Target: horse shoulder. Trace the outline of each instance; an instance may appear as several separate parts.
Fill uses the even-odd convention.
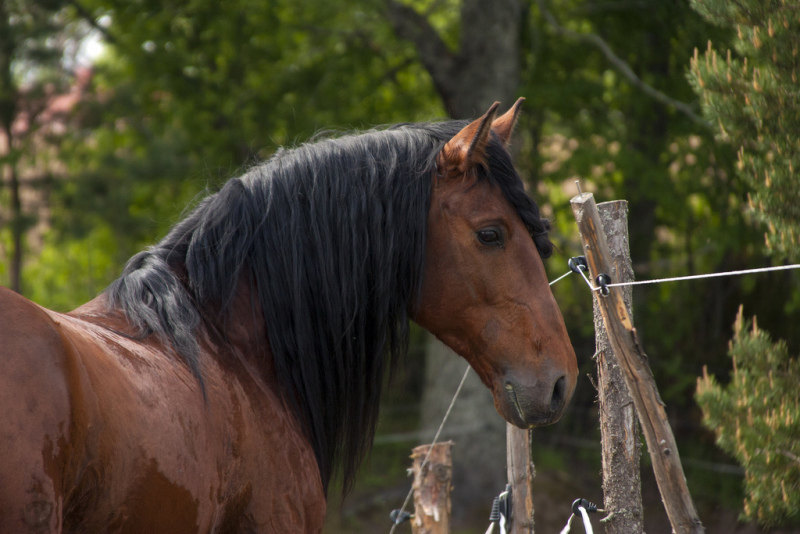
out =
[[[64,475],[71,420],[68,359],[63,339],[55,322],[47,311],[10,290],[0,287],[0,407],[0,532],[55,532],[61,529],[62,505],[64,501]]]
[[[231,443],[227,447],[227,483],[230,493],[227,497],[221,524],[240,524],[236,531],[244,530],[241,521],[249,524],[254,532],[321,532],[326,512],[326,498],[314,452],[306,436],[291,410],[281,397],[277,383],[256,372],[248,372],[245,366],[223,365],[209,375],[209,416],[221,422],[218,428],[226,428]]]

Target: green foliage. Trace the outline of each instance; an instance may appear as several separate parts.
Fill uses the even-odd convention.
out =
[[[692,6],[708,20],[733,31],[732,48],[722,55],[710,42],[702,57],[696,49],[690,65],[689,81],[701,99],[705,117],[718,128],[719,138],[737,150],[737,173],[748,187],[749,212],[766,225],[765,243],[770,253],[778,259],[800,260],[800,188],[795,173],[800,166],[800,91],[797,83],[800,43],[800,21],[795,3],[782,0],[730,2],[718,0],[692,0]],[[795,389],[800,379],[800,366],[796,359],[789,359],[786,341],[772,343],[768,334],[753,326],[751,331],[745,324],[739,311],[729,352],[734,364],[730,385],[722,387],[707,372],[697,385],[697,400],[704,413],[704,424],[716,432],[718,445],[736,457],[745,469],[745,502],[742,516],[770,525],[800,518],[797,511],[800,507],[800,407]]]
[[[144,1],[93,0],[92,9],[110,19],[108,32],[115,37],[115,81],[130,83],[137,100],[137,109],[150,115],[155,123],[180,125],[192,150],[202,150],[206,160],[237,166],[256,155],[267,156],[277,147],[308,138],[322,127],[367,125],[411,118],[440,111],[421,67],[410,59],[414,56],[409,46],[398,45],[375,6],[358,2],[311,2],[238,0],[224,3],[205,1],[163,4]]]
[[[692,5],[710,21],[735,30],[734,51],[718,52],[709,41],[707,50],[701,58],[695,49],[689,79],[701,98],[706,117],[719,127],[720,136],[738,149],[738,172],[753,190],[749,200],[751,211],[768,229],[765,239],[768,248],[777,258],[785,257],[792,261],[800,260],[800,189],[796,175],[800,167],[800,88],[798,77],[800,73],[800,20],[797,16],[797,3],[790,0],[750,0],[736,3],[723,0],[693,0]]]
[[[88,301],[102,290],[106,282],[118,275],[118,266],[107,251],[115,250],[115,239],[108,225],[97,224],[90,232],[78,239],[62,240],[52,233],[47,234],[35,262],[30,262],[24,272],[26,278],[37,283],[30,283],[31,290],[28,296],[36,302],[46,303],[48,307],[57,311],[68,311],[74,308],[76,304]]]
[[[786,342],[772,342],[768,333],[758,328],[755,321],[744,321],[741,308],[734,326],[734,336],[728,349],[734,367],[729,384],[722,386],[713,376],[706,373],[698,381],[696,398],[704,413],[704,424],[715,431],[719,446],[732,455],[746,468],[745,482],[746,495],[742,516],[769,525],[800,520],[800,399],[797,394],[797,387],[800,382],[800,359],[790,358]]]
[[[27,208],[24,200],[43,196],[49,179],[46,163],[54,145],[53,138],[59,137],[47,131],[46,124],[39,120],[55,92],[65,87],[67,78],[63,64],[70,57],[63,49],[75,43],[82,33],[75,25],[66,23],[62,16],[64,0],[51,0],[39,2],[0,1],[0,178],[0,240],[5,241],[5,246],[0,247],[0,259],[9,266],[0,268],[0,272],[11,288],[20,291],[23,287],[20,270],[26,251],[25,238],[38,221],[38,215]]]

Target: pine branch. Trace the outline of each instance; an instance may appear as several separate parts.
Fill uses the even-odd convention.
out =
[[[599,35],[592,33],[579,33],[560,25],[554,16],[547,8],[545,0],[536,0],[543,16],[557,33],[566,37],[590,44],[598,48],[619,73],[623,75],[631,84],[639,89],[648,96],[661,103],[674,108],[685,115],[693,121],[707,128],[711,128],[711,124],[696,114],[690,106],[669,96],[646,83],[636,75],[627,63],[613,52],[610,46]]]

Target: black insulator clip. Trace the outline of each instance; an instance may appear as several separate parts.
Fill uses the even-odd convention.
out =
[[[593,503],[584,498],[580,498],[575,500],[572,504],[572,512],[577,515],[579,515],[579,508],[583,508],[590,513],[594,513],[598,511],[598,507]]]
[[[499,523],[503,529],[510,519],[511,507],[511,485],[506,485],[506,489],[493,499],[489,520],[492,523]]]
[[[601,296],[608,296],[610,291],[607,285],[611,283],[611,277],[603,272],[596,277],[595,282],[598,285]]]
[[[511,502],[512,486],[509,484],[507,484],[504,491],[499,494],[497,498],[498,504],[498,510],[501,517],[506,519],[505,520],[507,523],[510,519],[511,515],[511,510],[512,500]]]
[[[588,264],[585,256],[578,256],[572,257],[568,260],[568,266],[571,271],[577,273],[575,274],[580,274],[580,271],[588,272]]]
[[[390,519],[394,525],[398,525],[410,519],[413,516],[409,512],[397,509],[390,511]]]
[[[490,513],[489,520],[490,522],[495,523],[499,522],[500,518],[499,501],[499,497],[494,497]]]

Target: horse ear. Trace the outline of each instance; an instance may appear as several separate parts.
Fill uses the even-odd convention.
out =
[[[485,165],[485,150],[488,143],[493,121],[500,103],[496,101],[484,115],[467,125],[445,144],[442,153],[447,167],[456,168],[461,174],[477,165]]]
[[[508,111],[493,121],[492,128],[505,145],[508,145],[519,115],[521,104],[525,101],[525,97],[520,97]]]

